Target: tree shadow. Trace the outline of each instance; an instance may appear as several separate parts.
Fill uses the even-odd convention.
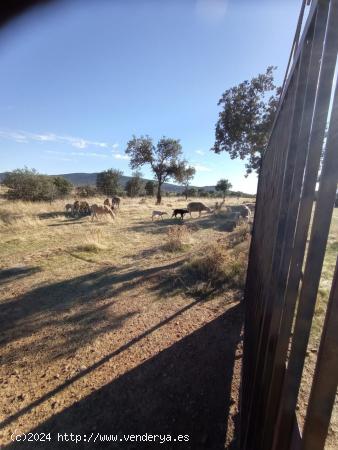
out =
[[[63,221],[60,223],[54,223],[46,225],[49,227],[53,227],[69,225],[79,224],[88,223],[88,220],[80,220],[83,218],[79,217],[81,218],[74,217]]]
[[[241,340],[242,318],[242,304],[237,304],[220,316],[135,368],[59,413],[31,431],[35,433],[52,433],[53,441],[53,448],[104,448],[108,447],[132,449],[139,448],[151,448],[144,442],[126,442],[114,444],[100,441],[93,443],[83,442],[73,443],[57,441],[57,433],[92,434],[118,434],[119,439],[123,439],[123,435],[130,434],[138,435],[151,434],[171,435],[173,440],[180,434],[189,436],[189,441],[177,443],[168,441],[164,444],[150,444],[154,448],[172,449],[178,447],[196,450],[202,449],[223,450],[227,439],[229,412],[232,404],[231,393],[236,355],[236,349]],[[25,448],[48,448],[49,443],[34,442],[31,447],[26,443]],[[23,448],[19,442],[8,445],[10,449]],[[233,442],[229,448],[236,449]],[[230,430],[236,436],[237,430]]]
[[[0,272],[0,283],[4,283],[17,280],[22,278],[36,273],[42,270],[38,267],[33,267],[17,266],[19,267],[14,267],[6,269],[1,269]]]
[[[38,214],[38,218],[44,220],[55,218],[64,217],[69,217],[68,213],[64,211],[52,211],[50,212],[46,212],[40,213]]]
[[[42,220],[53,219],[57,219],[61,217],[63,218],[67,218],[68,219],[63,222],[75,222],[79,223],[80,220],[91,216],[91,214],[89,213],[83,213],[75,216],[70,213],[71,212],[59,211],[52,211],[50,212],[46,212],[40,213],[38,214],[38,218]]]
[[[195,230],[202,229],[210,229],[218,231],[226,232],[230,231],[226,215],[221,213],[216,215],[213,214],[203,215],[200,217],[193,216],[193,217],[186,216],[184,220],[176,218],[170,218],[162,220],[153,221],[149,220],[149,221],[144,220],[139,222],[135,225],[126,228],[128,231],[145,233],[159,234],[163,233],[168,226],[175,225],[186,225],[188,228],[191,227]]]
[[[144,269],[133,269],[118,273],[115,267],[107,267],[81,276],[36,288],[14,299],[10,298],[0,304],[1,345],[17,341],[14,354],[10,348],[2,352],[1,362],[5,364],[19,361],[26,354],[41,351],[47,360],[56,359],[71,354],[79,348],[91,342],[99,335],[122,326],[125,321],[138,311],[133,311],[123,315],[115,316],[109,309],[121,292],[125,293],[138,286],[141,282],[157,275],[162,271],[167,271],[178,265],[181,261]],[[63,327],[63,332],[55,339],[50,339],[49,330],[60,325]],[[42,341],[38,334],[46,330],[46,339]],[[29,343],[19,343],[29,336]]]
[[[148,233],[159,234],[163,233],[168,226],[182,224],[183,221],[181,219],[169,218],[161,219],[152,221],[150,218],[149,221],[145,220],[140,221],[135,225],[130,226],[125,229],[132,232],[139,232],[144,233],[144,232]]]

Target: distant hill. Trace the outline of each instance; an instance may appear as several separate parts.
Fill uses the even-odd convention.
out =
[[[65,178],[71,182],[74,186],[89,185],[95,186],[96,182],[97,173],[69,173],[67,174],[60,174],[55,176],[61,176]],[[163,187],[164,191],[176,193],[180,193],[184,190],[183,186],[178,185],[170,183],[164,183]],[[190,186],[198,189],[202,189],[207,192],[215,191],[215,186],[202,186],[204,187]],[[120,178],[120,184],[124,187],[128,181],[131,177],[123,175]],[[0,174],[0,183],[2,182],[6,174],[6,172]],[[142,179],[145,181],[150,181],[147,179]],[[247,195],[250,196],[250,194]]]
[[[96,182],[97,173],[69,173],[67,174],[60,174],[55,176],[61,176],[70,181],[74,186],[78,186],[89,185],[95,186]],[[164,183],[163,189],[168,192],[182,192],[184,187],[169,183]],[[123,175],[120,178],[120,184],[124,187],[128,181],[131,177]],[[2,182],[6,174],[6,172],[0,174],[0,182]],[[214,186],[209,188],[205,190],[214,190]],[[148,179],[144,179],[144,181],[148,181]]]
[[[71,173],[69,174],[62,174],[58,175],[65,178],[69,181],[76,186],[85,185],[91,185],[95,186],[96,182],[97,173]],[[164,190],[170,192],[182,192],[184,187],[169,183],[164,183]],[[124,187],[128,181],[131,177],[123,175],[120,178],[120,184]],[[143,179],[145,182],[150,180],[146,179]]]

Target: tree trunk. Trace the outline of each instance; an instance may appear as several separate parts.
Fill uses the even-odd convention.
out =
[[[188,196],[188,190],[186,187],[185,192],[185,198],[187,202]]]
[[[161,185],[162,184],[158,183],[157,196],[157,200],[156,204],[159,205],[161,204],[161,198],[162,200],[161,191]]]

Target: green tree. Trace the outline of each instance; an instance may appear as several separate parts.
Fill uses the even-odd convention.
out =
[[[156,146],[153,144],[152,139],[148,136],[138,138],[134,136],[127,144],[126,154],[130,156],[130,165],[132,169],[137,169],[146,164],[150,165],[157,181],[157,204],[161,204],[162,194],[162,185],[170,178],[174,178],[178,172],[181,162],[179,159],[182,154],[182,148],[178,140],[163,137],[158,142]]]
[[[78,186],[76,189],[76,195],[83,198],[93,197],[97,195],[97,189],[95,186],[89,185],[85,185],[81,186]]]
[[[70,181],[65,178],[60,176],[55,176],[57,177],[53,177],[53,182],[56,188],[57,193],[57,197],[60,198],[67,196],[70,194],[74,186],[73,185]]]
[[[15,200],[38,201],[51,201],[55,199],[60,198],[67,194],[72,187],[63,177],[56,177],[40,174],[34,169],[29,169],[25,167],[24,169],[17,169],[11,172],[6,173],[3,183],[8,189],[6,196],[7,198]]]
[[[232,185],[227,179],[222,179],[218,181],[215,187],[216,191],[221,192],[223,196],[223,200],[230,189],[231,189]]]
[[[209,192],[202,190],[201,191],[199,195],[200,197],[205,198],[209,198],[210,196]]]
[[[154,181],[150,180],[148,181],[147,181],[144,188],[147,196],[154,196],[155,192],[155,188],[156,186]]]
[[[189,187],[187,193],[188,191],[188,197],[196,197],[198,193],[197,189],[193,187]]]
[[[140,171],[135,171],[132,175],[132,177],[127,181],[126,186],[125,188],[128,196],[131,197],[135,197],[143,194],[144,192],[144,183],[142,179],[142,175]]]
[[[180,184],[184,186],[184,192],[186,200],[187,200],[188,196],[188,191],[191,180],[194,178],[196,171],[195,167],[190,166],[189,167],[185,161],[182,161],[178,166],[177,172],[175,178]]]
[[[261,158],[266,148],[277,108],[280,93],[280,89],[274,85],[273,72],[276,68],[270,65],[264,74],[260,74],[250,81],[245,81],[236,86],[225,91],[217,104],[222,107],[216,124],[215,137],[215,144],[211,150],[218,154],[224,151],[229,153],[232,159],[238,158],[247,159],[246,170],[247,168],[247,175],[253,171],[259,172]]]
[[[97,190],[103,194],[109,196],[117,195],[121,188],[119,184],[120,178],[124,172],[118,170],[112,169],[108,169],[108,170],[101,172],[97,174],[96,183]]]

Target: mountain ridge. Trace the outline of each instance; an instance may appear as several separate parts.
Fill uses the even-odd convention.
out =
[[[57,174],[53,176],[61,176],[68,180],[75,186],[80,186],[87,185],[96,186],[96,177],[99,172],[86,173],[88,172],[75,172],[73,173],[61,174]],[[184,191],[184,187],[173,183],[163,183],[163,190],[167,192],[177,193],[181,193]],[[215,191],[215,186],[197,186],[191,185],[190,188],[201,189],[206,192]],[[122,175],[120,178],[120,183],[124,188],[131,176]],[[0,183],[2,182],[7,172],[2,172],[4,173],[0,173]],[[154,180],[145,178],[141,178],[145,182]],[[246,194],[250,196],[252,194]]]

